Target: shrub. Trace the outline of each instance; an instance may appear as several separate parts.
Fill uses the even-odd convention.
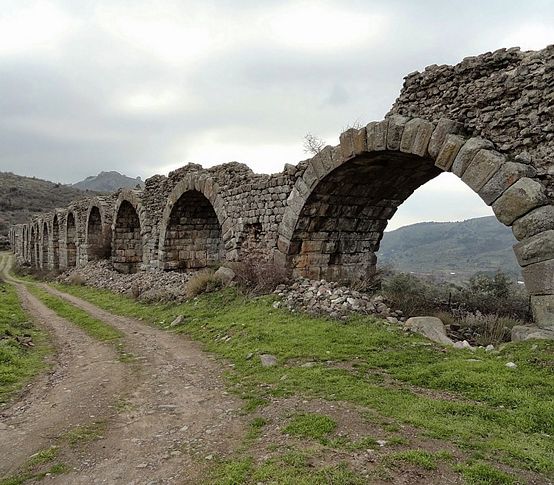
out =
[[[70,274],[67,279],[70,284],[78,286],[85,286],[85,280],[84,278],[81,274],[73,272],[75,273]]]
[[[502,317],[496,314],[483,314],[478,312],[474,313],[468,313],[462,318],[460,322],[462,326],[470,327],[475,330],[481,336],[477,338],[477,342],[482,345],[492,344],[496,345],[500,343],[510,341],[511,331],[512,327],[516,325],[523,325],[522,321],[506,317]]]
[[[256,295],[269,294],[280,284],[285,283],[288,279],[287,274],[285,269],[261,258],[255,257],[249,257],[242,261],[232,264],[231,267],[235,273],[235,281],[240,288],[250,294]]]
[[[222,287],[222,283],[220,279],[215,276],[215,272],[209,268],[198,272],[186,283],[186,295],[190,298],[197,296],[203,293],[207,293],[215,291]]]
[[[440,297],[445,295],[445,292],[427,283],[412,275],[404,273],[398,273],[383,281],[383,294],[395,309],[399,309],[407,316],[414,316],[428,314],[437,310],[437,306],[436,302]]]

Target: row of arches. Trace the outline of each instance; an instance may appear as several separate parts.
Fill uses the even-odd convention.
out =
[[[23,250],[31,267],[56,270],[74,267],[79,263],[111,258],[115,269],[123,273],[134,273],[138,271],[143,260],[143,245],[142,226],[140,214],[141,204],[136,197],[122,198],[116,204],[113,227],[106,219],[105,211],[100,204],[90,206],[83,217],[84,225],[82,229],[77,211],[70,208],[65,215],[65,222],[61,222],[60,214],[55,213],[51,221],[39,221],[24,228],[23,241],[27,241]],[[222,236],[222,225],[210,201],[198,190],[186,190],[168,210],[168,217],[161,236],[160,267],[165,270],[185,271],[203,268],[226,258]],[[78,236],[80,230],[82,232],[81,243]]]
[[[454,173],[489,205],[502,223],[513,227],[518,243],[514,248],[527,285],[538,302],[544,295],[548,316],[554,289],[553,275],[554,206],[533,165],[516,161],[494,150],[492,143],[481,138],[464,136],[458,124],[445,119],[435,124],[422,119],[393,116],[380,122],[373,122],[360,129],[351,129],[342,134],[338,146],[326,148],[303,164],[296,177],[268,176],[262,186],[254,174],[239,177],[233,186],[226,178],[223,190],[211,172],[188,172],[167,192],[154,185],[143,191],[123,190],[115,201],[91,203],[84,212],[73,208],[44,225],[31,224],[27,229],[28,260],[35,266],[44,266],[46,259],[51,266],[68,267],[95,259],[110,258],[116,270],[127,273],[149,268],[177,271],[199,269],[221,260],[242,258],[245,252],[260,250],[250,239],[265,239],[266,255],[295,275],[332,280],[364,279],[375,270],[376,256],[385,227],[398,208],[416,189],[443,172]],[[256,193],[250,188],[255,185],[245,182],[249,176],[256,180]],[[273,197],[259,198],[264,190]],[[264,221],[258,214],[270,215]]]

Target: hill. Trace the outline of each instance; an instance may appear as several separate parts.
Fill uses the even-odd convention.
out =
[[[84,196],[83,191],[72,187],[35,178],[21,176],[6,172],[0,172],[0,248],[7,243],[7,236],[10,225],[27,222],[30,216],[35,213],[45,212],[57,207],[66,207],[72,200]]]
[[[520,278],[520,269],[511,247],[517,242],[514,237],[510,228],[501,224],[493,215],[459,222],[427,222],[410,225],[385,233],[378,254],[380,264],[391,264],[397,271],[428,274],[452,281],[462,281],[478,271],[494,272],[500,269],[515,278]]]
[[[133,188],[139,185],[143,187],[144,183],[140,177],[134,178],[128,177],[116,171],[110,171],[108,172],[102,172],[95,176],[90,176],[83,180],[72,185],[72,187],[83,190],[90,190],[102,192],[114,192],[119,189],[128,187]]]

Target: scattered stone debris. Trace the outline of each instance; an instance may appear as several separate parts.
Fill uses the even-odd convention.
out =
[[[513,362],[509,362],[505,364],[506,367],[512,369],[513,369],[517,368],[517,364],[516,364]]]
[[[378,315],[384,318],[390,318],[389,323],[397,323],[405,320],[401,311],[394,311],[389,308],[382,296],[372,296],[335,283],[324,280],[311,280],[303,278],[299,278],[289,285],[279,285],[274,292],[282,300],[274,304],[275,309],[282,306],[290,310],[301,311],[316,315],[327,315],[334,318],[346,320],[351,313],[370,314]]]
[[[90,262],[83,266],[66,271],[58,277],[58,282],[65,283],[82,284],[123,294],[136,297],[144,301],[182,301],[186,299],[186,283],[194,273],[167,271],[142,271],[132,274],[123,274],[114,270],[110,261],[105,261]]]
[[[554,329],[552,330],[543,329],[533,326],[527,326],[519,325],[512,328],[511,336],[511,340],[515,342],[523,341],[533,339],[554,339]]]
[[[185,316],[183,315],[179,315],[171,322],[170,327],[173,327],[181,325],[184,321],[185,320]]]

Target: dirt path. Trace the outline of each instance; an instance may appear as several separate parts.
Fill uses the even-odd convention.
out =
[[[94,420],[108,418],[113,411],[114,396],[124,391],[128,370],[119,360],[113,346],[97,342],[69,322],[59,317],[28,292],[25,286],[5,275],[5,279],[15,286],[23,307],[38,326],[48,330],[56,351],[51,363],[52,367],[50,372],[38,378],[28,392],[24,393],[19,400],[0,412],[0,421],[3,425],[0,434],[0,477],[10,475],[34,453],[56,443],[56,438],[75,426],[88,424]],[[8,258],[2,257],[0,272],[4,273]]]

